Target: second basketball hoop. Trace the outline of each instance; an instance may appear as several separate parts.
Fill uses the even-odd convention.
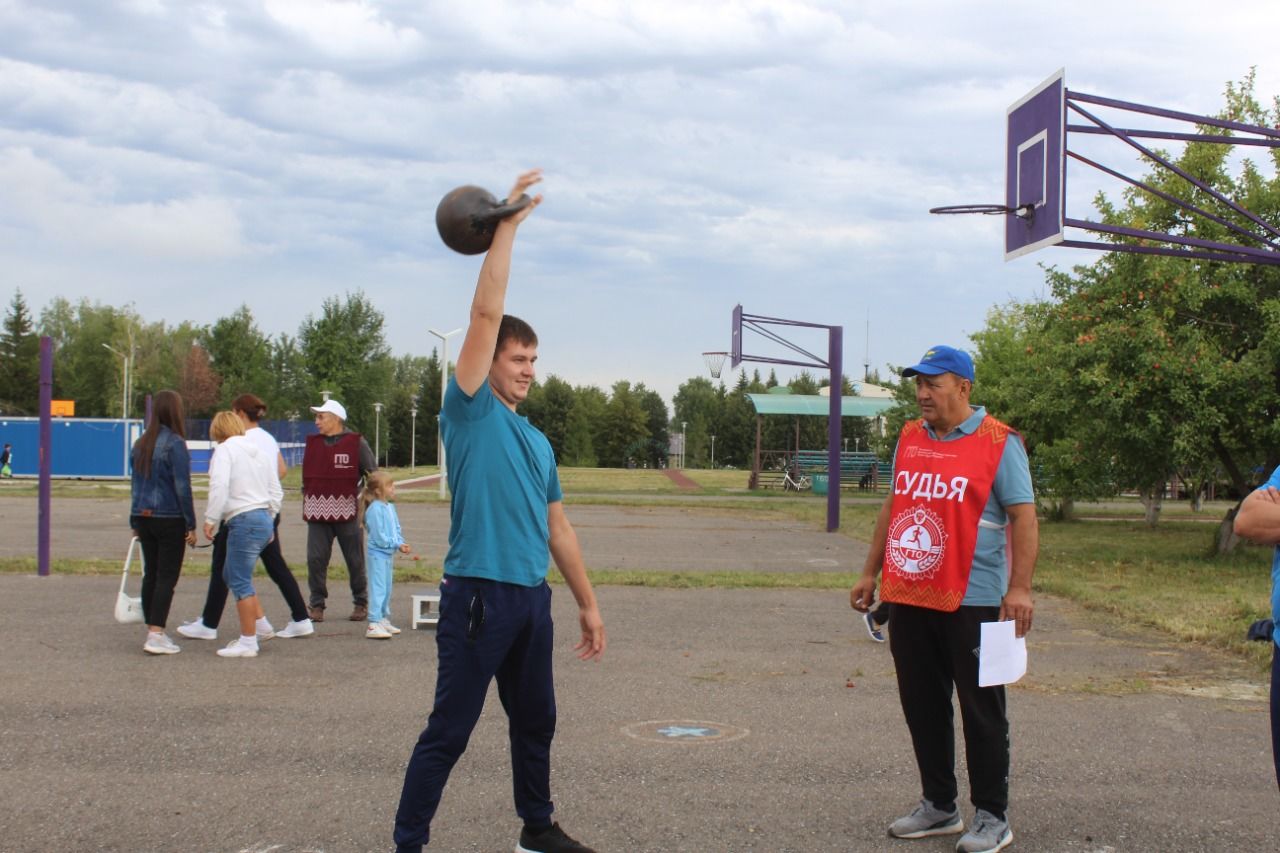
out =
[[[702,353],[704,360],[712,378],[720,378],[723,365],[729,353],[722,351],[710,351]]]

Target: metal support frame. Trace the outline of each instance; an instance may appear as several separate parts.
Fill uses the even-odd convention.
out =
[[[731,369],[735,369],[744,361],[824,369],[830,371],[830,399],[828,431],[828,471],[827,532],[836,532],[839,527],[839,516],[842,414],[842,391],[843,327],[742,313],[741,306],[736,306],[734,316],[741,319],[741,329],[736,328],[732,331],[736,338]],[[797,327],[823,329],[828,331],[828,352],[825,360],[787,340],[767,326]],[[810,360],[780,359],[743,353],[741,332],[748,329]]]
[[[1260,228],[1260,233],[1100,164],[1064,146],[1063,159],[1069,157],[1164,200],[1188,212],[1219,224],[1255,245],[1240,245],[1133,228],[1109,225],[1091,220],[1063,217],[1063,226],[1099,233],[1159,243],[1166,245],[1133,244],[1080,240],[1064,240],[1057,244],[1066,247],[1182,257],[1201,260],[1270,264],[1280,264],[1280,230],[1136,140],[1140,138],[1228,145],[1248,145],[1272,148],[1280,148],[1280,130],[1096,96],[1067,90],[1065,94],[1065,110],[1084,118],[1089,124],[1065,124],[1067,140],[1074,134],[1109,135],[1128,145],[1147,159],[1183,179],[1217,202]],[[1080,105],[1089,104],[1231,131],[1256,135],[1242,136],[1185,133],[1113,127]]]
[[[53,339],[49,336],[41,336],[39,343],[39,402],[40,406],[39,425],[38,497],[37,545],[38,576],[49,576],[51,569],[51,494],[52,418],[51,414],[53,373]],[[127,432],[127,420],[124,424]]]

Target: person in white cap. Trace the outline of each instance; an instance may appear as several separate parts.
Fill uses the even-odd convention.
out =
[[[347,566],[353,603],[350,621],[364,621],[367,615],[367,579],[364,560],[364,545],[358,518],[357,503],[364,476],[377,468],[375,457],[367,442],[360,434],[346,429],[346,407],[331,398],[319,406],[312,408],[318,433],[307,437],[302,468],[303,518],[308,524],[307,556],[309,592],[308,615],[313,622],[323,622],[327,596],[327,572],[335,537],[338,542]]]

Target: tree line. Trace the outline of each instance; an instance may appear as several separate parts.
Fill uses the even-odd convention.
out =
[[[11,415],[35,415],[38,407],[38,337],[48,334],[55,344],[54,398],[75,400],[77,417],[120,417],[126,399],[129,417],[142,417],[146,395],[167,387],[181,392],[191,418],[207,418],[247,390],[268,402],[270,418],[311,420],[310,408],[327,392],[346,406],[351,427],[365,433],[380,452],[382,465],[436,464],[442,365],[436,350],[428,357],[392,355],[384,336],[384,314],[361,292],[325,299],[318,314],[306,316],[295,336],[263,334],[247,304],[208,325],[148,321],[132,309],[56,297],[34,318],[20,289],[11,299],[0,330],[0,410]],[[755,438],[755,415],[745,395],[778,386],[776,375],[748,377],[743,370],[732,389],[699,376],[680,385],[671,410],[660,394],[639,382],[618,380],[607,391],[591,385],[575,386],[553,374],[536,381],[520,411],[547,435],[562,465],[592,467],[666,467],[673,434],[685,440],[683,464],[692,467],[750,467]],[[765,448],[826,447],[825,419],[771,419],[764,424]],[[804,372],[791,383],[794,393],[816,393],[820,386]],[[847,419],[846,434],[865,444],[867,431],[857,419]],[[129,391],[123,389],[125,359],[130,365]]]

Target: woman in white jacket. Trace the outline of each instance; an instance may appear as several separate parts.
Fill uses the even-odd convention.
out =
[[[257,657],[258,643],[255,626],[263,611],[252,586],[252,573],[259,555],[273,537],[273,520],[280,510],[283,494],[275,468],[277,461],[245,437],[243,424],[233,412],[223,410],[215,416],[210,427],[210,436],[218,445],[210,462],[208,504],[205,515],[204,534],[211,541],[220,522],[225,522],[228,531],[224,578],[235,597],[240,626],[240,637],[216,653],[225,657]]]

